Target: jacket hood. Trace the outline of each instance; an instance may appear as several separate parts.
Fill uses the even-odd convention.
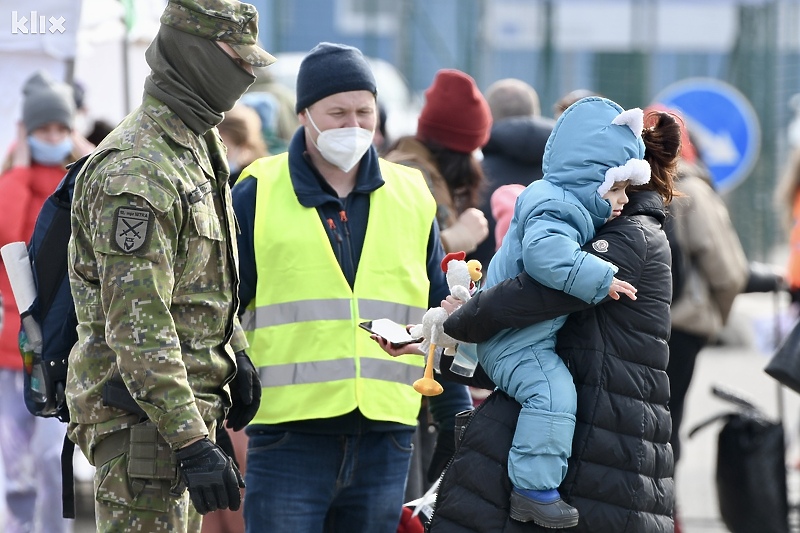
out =
[[[617,181],[630,180],[632,185],[640,185],[649,182],[650,174],[649,164],[643,160],[645,149],[641,136],[643,125],[643,112],[637,108],[625,111],[617,104],[607,99],[598,97],[587,97],[570,106],[559,118],[545,146],[543,165],[544,179],[572,193],[593,214],[605,218],[611,215],[610,203],[600,197]]]
[[[552,130],[555,122],[541,117],[529,117],[525,116],[504,119],[493,124],[489,141],[482,149],[484,156],[499,155],[524,164],[541,164],[544,153],[543,149]]]

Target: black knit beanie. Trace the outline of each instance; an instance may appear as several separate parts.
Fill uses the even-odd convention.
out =
[[[377,89],[375,79],[370,67],[360,50],[347,45],[324,42],[314,47],[302,61],[298,72],[296,88],[296,112],[299,113],[316,102],[328,96],[343,92],[359,90],[366,90],[377,96]]]

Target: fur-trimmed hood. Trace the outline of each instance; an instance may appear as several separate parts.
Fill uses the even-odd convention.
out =
[[[644,159],[645,147],[641,137],[643,126],[643,112],[638,108],[625,111],[613,101],[599,97],[587,97],[570,106],[559,118],[547,142],[543,162],[544,179],[572,193],[592,214],[605,219],[611,214],[610,204],[600,197],[617,181],[630,180],[632,185],[642,185],[650,180],[650,166]]]

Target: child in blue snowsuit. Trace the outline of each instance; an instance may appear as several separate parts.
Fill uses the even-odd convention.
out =
[[[497,253],[490,263],[486,281],[487,288],[524,271],[544,285],[564,291],[589,303],[596,303],[610,295],[616,299],[622,293],[634,298],[635,288],[613,277],[618,269],[612,264],[581,250],[581,246],[594,237],[596,230],[612,216],[611,204],[603,198],[611,189],[647,183],[650,178],[650,167],[644,159],[645,148],[641,136],[644,116],[639,108],[625,111],[615,103],[604,98],[590,97],[576,102],[559,118],[546,145],[543,163],[544,178],[529,185],[519,196],[509,229]],[[520,329],[504,330],[488,341],[478,345],[478,357],[483,368],[498,386],[522,405],[508,464],[509,475],[514,487],[511,498],[511,518],[522,521],[532,521],[544,527],[557,528],[574,527],[578,522],[578,511],[561,500],[556,490],[566,474],[575,425],[576,393],[570,372],[555,351],[556,334],[566,320],[566,316]]]

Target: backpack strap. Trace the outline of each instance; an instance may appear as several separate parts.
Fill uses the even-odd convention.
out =
[[[68,519],[76,519],[76,514],[73,464],[74,448],[75,444],[65,435],[62,448],[61,459],[62,489],[62,517]]]

